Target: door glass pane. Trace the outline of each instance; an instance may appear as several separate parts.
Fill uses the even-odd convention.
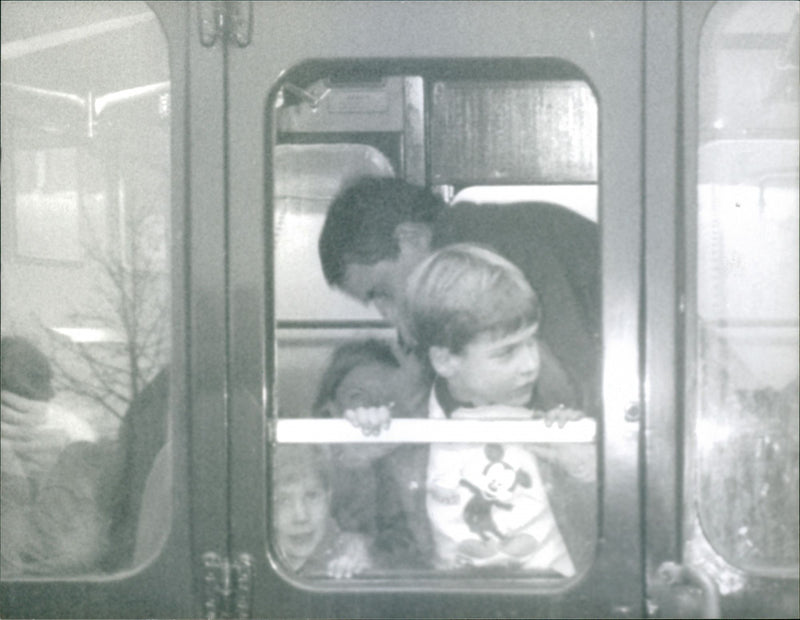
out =
[[[713,9],[704,28],[700,70],[700,134],[698,188],[696,398],[697,475],[696,486],[702,531],[718,553],[734,566],[753,571],[783,569],[797,571],[798,563],[798,295],[798,4],[777,2],[722,3]]]
[[[167,432],[168,364],[170,357],[170,88],[166,41],[156,17],[144,2],[2,2],[2,398],[2,578],[43,577],[104,573],[127,569],[153,557],[168,529],[171,498]]]
[[[553,588],[579,577],[590,567],[597,534],[596,444],[599,301],[597,198],[597,104],[586,81],[575,80],[575,69],[564,78],[500,80],[463,69],[465,80],[446,80],[420,63],[419,73],[397,76],[363,62],[336,68],[306,66],[287,77],[275,99],[272,122],[277,131],[272,153],[275,307],[274,399],[275,441],[270,447],[270,554],[286,578],[317,587],[384,586],[388,583],[424,588],[426,584],[502,588],[512,583]],[[329,217],[342,194],[366,187],[365,199],[401,209],[414,193],[414,205],[436,204],[436,219],[426,221],[436,238],[422,254],[457,241],[493,246],[524,271],[541,300],[543,315],[535,348],[537,370],[512,389],[520,407],[480,412],[489,419],[471,420],[469,407],[433,408],[433,381],[427,362],[402,336],[399,296],[390,300],[385,280],[363,289],[346,266],[344,280],[336,275],[336,253],[358,270],[382,269],[403,255],[396,240],[408,231],[386,214],[373,218],[365,212],[347,222],[331,243]],[[347,410],[375,412],[392,417],[389,428],[367,436],[343,418]],[[479,148],[494,139],[478,161],[453,157]],[[568,415],[581,419],[549,427],[545,415]],[[422,188],[418,173],[426,170],[429,155],[433,189]],[[355,241],[360,230],[389,232],[368,242]],[[526,154],[518,167],[502,168]],[[458,113],[475,107],[474,119]]]

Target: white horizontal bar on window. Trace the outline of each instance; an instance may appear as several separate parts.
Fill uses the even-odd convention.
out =
[[[596,435],[596,420],[589,418],[568,422],[560,429],[556,423],[548,427],[543,420],[471,420],[393,419],[390,428],[375,436],[367,436],[345,419],[291,419],[281,418],[276,423],[276,442],[281,443],[485,443],[489,442],[504,443],[581,443],[594,442]]]

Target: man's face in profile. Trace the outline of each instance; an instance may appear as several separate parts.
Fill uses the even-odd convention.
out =
[[[344,292],[367,306],[373,305],[384,318],[396,326],[399,322],[398,309],[404,294],[407,280],[414,269],[426,254],[412,248],[405,248],[401,242],[400,251],[396,257],[384,259],[372,264],[349,263],[340,287]]]
[[[397,259],[386,259],[370,265],[354,263],[348,265],[340,288],[347,294],[368,306],[373,305],[384,318],[396,325],[397,320],[397,306],[404,288],[405,278]]]

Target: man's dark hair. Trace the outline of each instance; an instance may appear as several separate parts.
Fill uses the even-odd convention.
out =
[[[401,179],[374,177],[362,177],[340,192],[330,206],[319,240],[319,254],[324,275],[329,285],[334,286],[341,284],[347,265],[353,263],[370,265],[382,260],[396,257],[399,252],[399,246],[394,235],[397,225],[407,222],[434,224],[444,204],[427,189],[411,184]]]

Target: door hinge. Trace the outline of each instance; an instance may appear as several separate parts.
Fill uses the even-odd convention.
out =
[[[249,618],[251,609],[252,559],[248,554],[240,554],[233,563],[228,559],[224,559],[214,552],[203,553],[204,583],[204,609],[206,617],[210,620],[215,620],[225,618]]]
[[[252,0],[201,0],[197,3],[197,12],[199,33],[201,44],[206,47],[212,47],[219,40],[226,44],[231,42],[240,47],[246,47],[251,41],[252,34],[253,14]]]
[[[667,561],[661,564],[653,577],[649,579],[647,604],[649,617],[664,618],[722,618],[718,589],[715,582],[699,568]]]

